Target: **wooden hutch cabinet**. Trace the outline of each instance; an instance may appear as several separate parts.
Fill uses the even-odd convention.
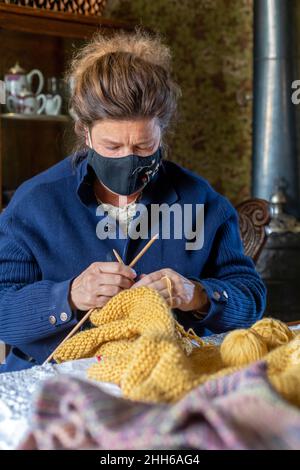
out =
[[[102,33],[107,35],[118,29],[133,30],[135,26],[99,16],[88,16],[13,5],[0,2],[0,79],[4,81],[4,76],[18,62],[27,73],[34,69],[39,69],[43,74],[45,81],[44,87],[41,93],[47,93],[48,78],[55,77],[61,80],[69,60],[76,48],[84,43],[100,28]],[[0,208],[4,207],[15,189],[25,180],[46,169],[68,155],[74,143],[73,121],[68,111],[66,94],[63,98],[62,112],[59,116],[15,114],[8,111],[6,105],[1,104],[0,127]],[[34,77],[32,89],[37,89]]]

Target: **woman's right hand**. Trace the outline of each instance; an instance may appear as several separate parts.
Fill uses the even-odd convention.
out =
[[[84,271],[77,277],[72,282],[69,295],[69,302],[72,309],[78,309],[84,311],[94,308],[102,307],[115,295],[125,289],[129,288],[133,285],[136,274],[134,270],[128,266],[115,262],[94,262]]]

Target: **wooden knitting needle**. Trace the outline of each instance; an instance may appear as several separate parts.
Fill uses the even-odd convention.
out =
[[[141,251],[137,254],[135,258],[130,262],[129,267],[133,267],[137,262],[150,247],[157,238],[158,238],[159,234],[157,234],[153,236]],[[113,252],[116,258],[120,264],[124,264],[122,259],[118,253],[114,248],[113,251]]]
[[[55,349],[48,357],[44,362],[43,365],[44,365],[50,361],[53,357],[56,351],[62,344],[73,336],[80,327],[89,317],[94,309],[94,308],[88,311],[84,316],[75,326],[69,333]],[[131,262],[128,267],[133,267],[136,263],[150,247],[157,238],[158,238],[159,234],[155,234],[150,240]],[[113,249],[114,254],[120,264],[124,264],[123,261],[119,255],[116,250]]]
[[[113,251],[113,252],[116,258],[120,264],[124,264],[122,259],[118,253],[114,248]]]
[[[84,316],[75,326],[69,333],[61,342],[55,349],[48,357],[44,362],[43,365],[49,362],[53,357],[57,349],[66,341],[71,337],[73,336],[83,323],[87,320],[91,313],[92,313],[93,309],[90,309]]]
[[[137,262],[150,247],[158,237],[159,235],[160,234],[155,234],[150,240],[140,252],[141,253],[138,253],[134,259],[130,262],[129,267],[133,267]]]
[[[150,247],[153,243],[158,237],[158,234],[155,235],[155,236],[151,238],[151,239],[145,246],[137,256],[130,262],[129,267],[133,267],[136,263]],[[124,264],[123,260],[115,249],[113,249],[113,252],[116,258],[120,264]]]

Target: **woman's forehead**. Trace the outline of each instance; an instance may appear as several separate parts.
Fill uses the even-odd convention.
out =
[[[93,127],[93,135],[96,137],[100,137],[102,141],[109,143],[117,143],[127,138],[134,140],[138,143],[147,143],[161,132],[157,120],[154,118],[143,119],[127,120],[104,120],[96,122]]]

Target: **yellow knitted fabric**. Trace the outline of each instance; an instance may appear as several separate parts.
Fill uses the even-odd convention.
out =
[[[140,287],[133,289],[127,289],[112,298],[102,309],[95,309],[90,316],[91,323],[96,327],[79,333],[61,345],[55,353],[54,358],[58,363],[71,360],[101,355],[105,353],[115,356],[127,352],[131,347],[134,341],[143,334],[157,333],[166,335],[166,337],[180,340],[183,349],[190,353],[192,348],[189,338],[195,338],[199,344],[203,344],[202,340],[192,333],[187,334],[182,327],[175,321],[170,309],[164,298],[153,289],[145,287]]]
[[[259,335],[258,321],[250,330],[237,330],[228,334],[222,348],[205,343],[190,330],[187,334],[175,320],[170,309],[165,301],[154,289],[144,287],[123,291],[114,297],[101,309],[95,309],[90,317],[94,328],[79,333],[59,347],[54,357],[57,362],[86,357],[101,356],[101,360],[97,361],[88,370],[88,377],[97,380],[115,383],[120,386],[125,397],[135,400],[150,402],[176,402],[192,389],[208,380],[223,376],[241,369],[246,365],[262,357],[268,364],[268,377],[274,388],[287,400],[300,407],[300,335],[282,333],[280,324],[279,346],[274,346],[276,320],[266,319],[263,325],[263,336]],[[238,348],[242,351],[236,358],[228,353],[237,345],[237,336],[239,340]],[[198,346],[192,344],[191,339],[197,340]],[[268,320],[270,326],[268,335]]]

